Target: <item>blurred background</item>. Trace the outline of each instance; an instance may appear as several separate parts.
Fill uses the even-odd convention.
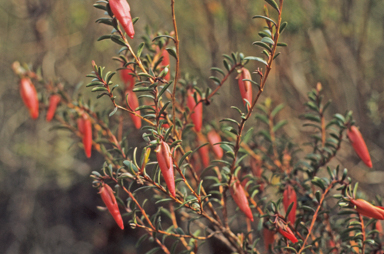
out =
[[[109,214],[101,212],[96,208],[103,203],[92,185],[88,174],[93,170],[99,170],[104,160],[95,153],[88,160],[78,145],[79,141],[66,131],[49,131],[53,124],[45,122],[43,112],[37,121],[32,121],[21,100],[18,88],[18,79],[11,70],[11,64],[15,61],[29,63],[35,71],[40,66],[45,79],[59,80],[71,91],[88,80],[84,76],[91,72],[91,59],[111,70],[119,67],[112,59],[119,48],[108,40],[96,42],[97,37],[110,33],[109,27],[93,22],[104,13],[92,7],[93,0],[0,0],[0,222],[0,253],[12,254],[17,253],[144,253],[150,246],[135,248],[135,243],[143,232],[127,229],[122,233]],[[384,192],[384,174],[382,169],[384,150],[384,7],[380,0],[285,0],[283,19],[288,21],[288,26],[280,39],[290,46],[279,49],[282,53],[276,61],[261,100],[271,96],[275,104],[284,103],[286,107],[280,117],[291,120],[284,130],[294,141],[300,144],[306,141],[302,134],[306,131],[298,117],[304,112],[303,104],[306,100],[306,95],[319,81],[323,85],[325,97],[334,101],[328,113],[329,120],[333,113],[353,110],[355,119],[366,141],[372,157],[373,169],[368,169],[360,161],[346,141],[341,152],[331,163],[349,168],[352,179],[357,179],[369,198]],[[181,70],[197,77],[200,87],[215,86],[209,80],[211,66],[223,67],[221,56],[238,50],[248,56],[261,56],[261,49],[251,45],[258,37],[257,32],[262,29],[263,20],[252,20],[252,16],[263,13],[263,0],[190,0],[176,2],[176,11],[181,44]],[[136,35],[131,45],[138,47],[147,24],[154,31],[173,31],[169,0],[130,0],[132,17],[141,17],[135,27]],[[204,118],[209,121],[215,117],[235,117],[235,113],[228,110],[229,105],[242,105],[234,74],[220,92],[223,99],[216,99],[212,105],[205,108]],[[246,67],[254,71],[257,66],[252,62]],[[253,121],[248,127],[258,122]]]

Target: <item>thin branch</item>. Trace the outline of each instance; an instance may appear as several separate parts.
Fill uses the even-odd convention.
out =
[[[176,114],[175,110],[176,90],[179,73],[179,61],[180,57],[179,46],[179,41],[177,27],[176,19],[175,14],[175,10],[174,6],[175,4],[175,0],[171,0],[172,18],[175,35],[174,39],[175,43],[176,51],[176,64],[175,77],[173,86],[172,97],[172,103],[173,107],[172,110],[172,114],[174,127],[173,131],[175,137],[176,135]]]

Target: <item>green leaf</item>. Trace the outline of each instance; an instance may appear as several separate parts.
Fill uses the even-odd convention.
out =
[[[274,117],[286,106],[283,104],[279,104],[279,105],[275,107],[271,113],[271,116]]]
[[[234,64],[233,61],[233,60],[229,55],[223,54],[224,57],[228,60],[229,60],[230,63]]]
[[[227,70],[229,72],[231,68],[231,66],[227,61],[225,58],[223,61],[224,66]]]
[[[104,86],[104,84],[103,83],[99,81],[95,81],[95,82],[90,83],[86,85],[86,87],[99,86]]]
[[[136,56],[137,54],[137,58],[140,58],[142,52],[145,45],[145,43],[143,42],[139,45],[138,50]]]
[[[100,36],[97,40],[97,41],[101,41],[107,39],[111,39],[111,35],[102,35],[104,36]]]
[[[96,87],[91,90],[92,92],[103,91],[108,91],[108,89],[104,87]]]
[[[156,36],[152,41],[152,42],[158,39],[163,38],[168,38],[173,40],[174,42],[175,40],[172,36],[166,35],[158,35],[160,36]]]
[[[144,87],[137,87],[139,88],[135,88],[131,91],[136,92],[150,92],[154,90],[152,88]]]
[[[187,157],[191,154],[193,153],[193,151],[189,151],[187,152],[183,155],[179,161],[179,164],[177,165],[182,165],[183,162],[186,158]]]
[[[109,83],[112,78],[116,73],[117,72],[109,72],[106,74],[105,81],[108,85]]]
[[[273,45],[274,43],[274,41],[270,38],[268,37],[264,37],[261,39],[261,43],[262,42]],[[279,43],[278,44],[279,46]]]
[[[234,123],[238,126],[239,126],[239,124],[236,120],[229,118],[223,118],[225,119],[221,119],[220,122],[224,122],[225,121],[229,122]]]
[[[163,94],[173,82],[173,81],[170,82],[164,85],[161,91],[159,92],[158,97],[162,96]]]
[[[271,8],[272,7],[276,10],[277,10],[278,13],[280,13],[279,7],[278,7],[277,3],[273,0],[265,0],[265,2],[267,2],[270,6],[271,4]]]
[[[217,84],[218,85],[222,84],[221,83],[221,80],[218,78],[214,76],[211,76],[208,78],[214,80]]]
[[[151,250],[145,253],[146,254],[153,254],[162,249],[160,248],[162,247],[156,247]]]
[[[323,182],[319,177],[315,176],[314,179],[311,180],[311,182],[315,185],[319,187],[324,191],[325,191],[325,186]]]
[[[113,20],[110,18],[100,18],[95,21],[96,23],[105,24],[111,26],[113,26]]]
[[[266,124],[269,125],[269,119],[264,115],[258,114],[257,113],[255,118],[260,120]]]
[[[176,50],[173,48],[166,48],[166,49],[170,55],[176,59],[177,59],[177,57]]]
[[[271,22],[276,26],[276,25],[275,21],[268,17],[260,15],[256,15],[252,17],[253,19],[258,18],[264,19]]]
[[[107,11],[106,6],[105,5],[97,4],[92,5],[96,8],[106,11]]]
[[[269,141],[271,142],[271,137],[269,133],[265,130],[261,130],[258,134],[262,135],[263,137],[264,135],[264,139],[265,138]]]
[[[118,109],[118,107],[115,107],[111,113],[110,112],[109,117],[113,116],[117,111]]]
[[[320,117],[312,114],[304,114],[303,118],[304,117],[307,121],[308,120],[320,123],[321,121]]]
[[[266,62],[264,59],[263,59],[259,57],[249,56],[247,57],[245,57],[244,60],[252,60],[260,62],[267,66],[268,66],[267,60]]]
[[[274,131],[272,132],[275,132],[282,127],[288,123],[288,122],[287,120],[283,120],[279,122],[274,126],[272,130]]]
[[[214,67],[212,67],[211,70],[216,71],[220,73],[224,76],[225,76],[224,70],[223,72],[220,68]]]
[[[112,35],[111,38],[111,40],[117,44],[121,45],[122,46],[126,46],[125,42],[118,36],[114,35]]]
[[[260,47],[264,48],[270,52],[271,52],[271,49],[268,44],[265,43],[261,41],[256,41],[251,44],[256,45]]]
[[[149,234],[144,234],[144,235],[140,237],[135,246],[137,249],[139,247],[141,243],[147,239],[148,235]]]
[[[139,19],[139,17],[136,17],[132,19],[132,22],[134,26],[136,23]]]
[[[281,42],[277,43],[277,46],[280,47],[284,47],[288,46],[288,44],[283,42]]]
[[[289,22],[283,21],[285,22],[282,22],[280,26],[279,33],[282,34],[286,27],[287,27],[288,23]]]

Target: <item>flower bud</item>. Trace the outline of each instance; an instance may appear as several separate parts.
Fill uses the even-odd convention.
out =
[[[134,111],[138,106],[139,108],[139,102],[135,92],[131,91],[133,90],[128,89],[125,93],[127,97],[128,103],[131,108]],[[136,129],[140,129],[141,127],[141,118],[131,113],[130,112],[130,116],[134,125]],[[140,111],[136,111],[137,114],[140,115]]]
[[[253,221],[253,215],[245,192],[242,185],[241,184],[238,179],[235,179],[231,184],[229,189],[232,196],[235,202],[243,213],[252,221]]]
[[[132,69],[129,67],[126,68],[121,70],[120,71],[120,75],[121,79],[124,83],[127,90],[132,90],[134,88],[135,80],[134,76],[130,74],[134,73]]]
[[[57,106],[60,102],[61,101],[61,97],[58,95],[54,94],[50,96],[49,105],[47,112],[46,119],[46,121],[50,122],[52,119],[54,117]]]
[[[199,154],[204,168],[206,168],[208,167],[210,163],[209,154],[208,145],[204,145],[206,146],[201,147],[198,151]],[[198,146],[202,145],[205,143],[207,143],[207,140],[203,134],[199,132],[200,133],[197,133]]]
[[[384,220],[384,207],[379,206],[375,206],[368,202],[362,199],[351,199],[350,202],[350,204],[352,204],[354,209],[361,215],[371,218],[377,219],[380,220]]]
[[[109,0],[109,5],[111,9],[117,20],[118,20],[125,31],[130,38],[133,39],[135,33],[131,16],[130,11],[130,7],[127,1],[125,0]]]
[[[194,98],[194,94],[195,90],[192,88],[187,90],[187,106],[190,110],[192,112],[190,115],[191,118],[193,123],[195,126],[194,128],[196,132],[199,132],[201,130],[202,124],[202,119],[203,107],[202,103],[199,103],[197,106]],[[201,98],[199,94],[200,93],[196,93],[197,97],[197,100],[198,102]]]
[[[356,126],[352,126],[347,130],[347,135],[354,149],[357,154],[361,159],[368,167],[372,168],[372,164],[369,152],[365,142],[360,132]]]
[[[105,184],[103,184],[99,191],[99,195],[100,194],[103,201],[115,221],[122,230],[124,229],[124,225],[121,214],[120,213],[117,202],[112,189],[109,185]]]
[[[89,158],[91,157],[92,145],[92,124],[87,114],[84,114],[77,119],[77,123],[79,132],[83,135],[82,140],[86,156]]]
[[[270,250],[269,249],[270,244],[271,246],[273,245],[275,232],[272,231],[266,228],[263,228],[263,232],[264,244],[266,250]]]
[[[297,198],[296,193],[294,189],[291,185],[287,185],[284,191],[283,196],[283,204],[286,212],[291,203],[293,203],[293,204],[292,208],[287,218],[289,222],[293,225],[295,224],[296,215],[297,203]]]
[[[35,87],[29,78],[22,78],[20,81],[20,93],[22,98],[25,105],[28,109],[30,114],[33,119],[37,119],[39,114],[39,103],[37,93]]]
[[[170,150],[168,144],[163,141],[160,141],[160,145],[155,150],[159,166],[167,186],[172,196],[175,197],[176,195],[175,188],[174,173],[173,166],[173,162]]]
[[[207,135],[208,140],[210,143],[212,147],[214,153],[217,159],[221,159],[223,156],[223,149],[219,146],[221,145],[216,143],[220,143],[222,141],[220,136],[215,130],[211,130]]]
[[[161,54],[163,58],[161,64],[161,66],[165,67],[170,65],[170,59],[168,51],[165,49],[163,49],[162,54]],[[169,82],[171,77],[171,73],[170,70],[168,70],[167,74],[164,77],[164,79],[168,82]],[[167,68],[169,69],[169,67]]]
[[[285,237],[285,238],[289,240],[293,243],[297,243],[298,241],[297,239],[289,227],[284,220],[276,216],[275,225],[277,228],[279,233]]]
[[[252,85],[250,81],[244,81],[244,79],[248,79],[250,80],[252,79],[249,70],[243,67],[243,68],[240,69],[241,73],[239,74],[238,81],[239,88],[243,101],[244,105],[246,105],[246,101],[244,99],[248,100],[249,103],[252,104]]]

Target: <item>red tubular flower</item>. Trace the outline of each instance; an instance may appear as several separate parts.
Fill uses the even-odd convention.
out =
[[[202,124],[202,119],[203,107],[202,103],[199,103],[197,106],[194,98],[194,94],[195,90],[192,88],[187,90],[187,106],[190,110],[192,112],[190,116],[195,127],[194,127],[196,132],[198,132],[201,130]],[[201,98],[198,92],[197,95],[197,100],[198,102]]]
[[[172,196],[176,197],[175,188],[174,173],[173,166],[173,162],[170,150],[168,144],[161,140],[160,144],[155,151],[160,169],[169,190]]]
[[[112,189],[109,185],[105,184],[103,184],[99,191],[99,193],[104,203],[108,209],[110,213],[118,225],[122,230],[124,229],[124,225],[121,214],[120,213],[117,202]]]
[[[138,107],[139,107],[139,102],[135,92],[134,92],[131,90],[126,90],[126,96],[128,93],[128,97],[127,99],[130,107],[134,110]],[[130,116],[133,122],[136,129],[140,129],[141,127],[141,118],[132,114],[130,114]],[[136,111],[137,114],[140,115],[140,111]]]
[[[57,106],[60,102],[61,98],[59,95],[53,94],[55,95],[51,95],[49,103],[49,105],[46,117],[46,121],[50,122],[52,119],[55,113]]]
[[[161,62],[160,66],[163,67],[161,70],[165,69],[163,68],[167,66],[168,66],[168,72],[164,77],[164,79],[168,82],[170,81],[171,77],[169,66],[170,66],[170,57],[168,51],[165,49],[163,49],[161,53],[161,57],[163,57],[163,58]],[[157,53],[161,50],[160,49],[157,45],[156,47],[156,51]]]
[[[220,136],[215,130],[211,130],[207,135],[208,140],[210,143],[212,147],[214,153],[217,159],[221,159],[223,156],[223,150],[220,146],[219,144],[217,145],[214,144],[219,143],[222,141]]]
[[[334,249],[330,252],[327,253],[338,253],[338,251],[336,247],[335,249],[336,245],[335,243],[331,238],[328,242],[328,244],[330,248],[330,249]]]
[[[291,225],[294,225],[296,217],[297,199],[296,193],[294,189],[291,185],[287,185],[284,191],[283,196],[283,204],[286,212],[291,203],[293,202],[293,205],[291,210],[287,218]]]
[[[109,6],[116,18],[118,20],[125,31],[130,38],[133,39],[135,33],[131,16],[130,11],[130,7],[127,1],[125,0],[109,0]]]
[[[128,68],[120,70],[120,76],[122,81],[124,82],[126,89],[132,90],[134,86],[135,82],[135,80],[134,76],[131,75],[131,73],[134,73],[132,69],[129,66]]]
[[[350,202],[350,204],[352,204],[355,210],[361,215],[372,218],[380,220],[384,220],[384,207],[379,206],[375,206],[368,202],[362,199],[351,199]]]
[[[354,149],[357,154],[361,159],[368,167],[372,168],[372,164],[371,160],[370,155],[365,142],[359,130],[355,126],[351,126],[347,131],[347,135]]]
[[[238,179],[235,179],[232,184],[231,184],[229,189],[232,196],[235,202],[239,207],[242,212],[252,221],[253,221],[253,215],[250,207],[244,190],[243,187]]]
[[[79,118],[77,120],[78,129],[83,136],[82,139],[83,144],[86,156],[89,158],[91,157],[92,145],[92,124],[90,119],[89,119],[87,114],[84,114]]]
[[[39,114],[39,105],[37,93],[35,87],[29,78],[22,78],[20,81],[20,93],[22,98],[25,105],[28,109],[30,114],[33,119],[37,119]]]
[[[252,103],[252,85],[250,81],[243,81],[243,79],[247,79],[251,80],[252,79],[249,70],[243,67],[242,69],[241,67],[241,72],[238,78],[238,83],[240,92],[243,99],[244,106],[245,104],[246,106],[246,102],[244,99],[248,100],[251,105]]]
[[[199,154],[204,168],[206,168],[208,167],[210,163],[209,154],[208,145],[201,147],[198,151]],[[205,137],[202,133],[198,132],[197,134],[198,144],[199,146],[205,143],[207,143],[207,139]]]
[[[289,227],[284,220],[278,217],[276,217],[275,224],[278,230],[278,232],[293,243],[297,243],[298,241],[297,239]]]
[[[383,235],[383,230],[382,225],[380,220],[376,221],[375,225],[375,229],[379,232],[380,235]]]
[[[166,66],[168,66],[168,72],[164,77],[164,79],[168,82],[169,82],[171,77],[171,73],[169,68],[170,64],[170,59],[168,51],[165,49],[163,49],[162,54],[163,59],[162,60],[161,65],[165,67]]]
[[[272,231],[266,228],[263,228],[263,233],[265,249],[268,250],[269,250],[269,246],[271,245],[271,246],[273,245],[275,232]]]

